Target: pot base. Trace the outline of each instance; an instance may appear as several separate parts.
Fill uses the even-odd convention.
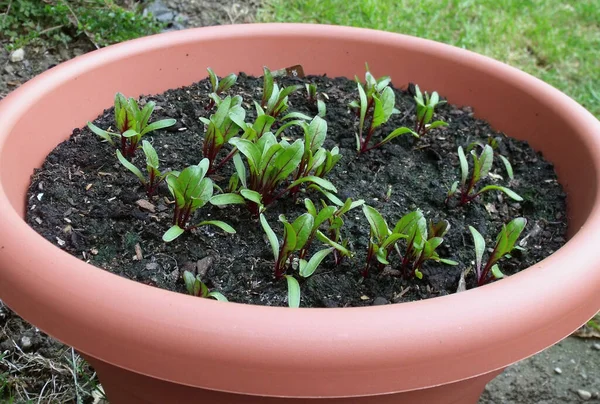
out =
[[[160,404],[164,403],[193,404],[201,402],[232,404],[316,404],[320,402],[336,404],[476,404],[486,384],[503,371],[499,370],[473,378],[454,383],[427,389],[384,395],[361,397],[339,398],[284,398],[243,395],[210,390],[181,385],[153,378],[126,370],[96,359],[82,355],[95,369],[106,394],[110,399],[110,404]]]

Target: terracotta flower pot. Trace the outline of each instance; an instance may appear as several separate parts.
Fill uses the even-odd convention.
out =
[[[568,335],[600,309],[600,261],[598,251],[600,220],[600,122],[578,104],[552,87],[520,71],[471,52],[420,39],[370,30],[327,26],[274,24],[213,27],[165,34],[124,43],[84,55],[48,71],[10,94],[0,106],[0,298],[28,321],[83,353],[92,362],[112,403],[275,403],[327,401],[337,403],[475,403],[485,384],[509,364],[539,352]],[[389,74],[398,86],[411,81],[447,96],[452,103],[474,106],[477,115],[514,137],[526,139],[552,161],[568,194],[570,241],[556,253],[527,270],[496,283],[459,294],[412,303],[363,308],[327,309],[297,309],[251,306],[200,299],[139,284],[95,268],[58,249],[24,223],[25,196],[31,172],[58,143],[110,105],[116,90],[129,95],[156,93],[202,79],[209,64],[218,74],[241,71],[259,75],[264,64],[276,69],[301,63],[307,73],[352,76],[362,71],[367,60],[375,75]]]

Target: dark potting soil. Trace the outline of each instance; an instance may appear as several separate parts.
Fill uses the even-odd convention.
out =
[[[381,212],[391,227],[404,214],[419,208],[427,219],[448,220],[451,227],[438,251],[440,256],[458,261],[457,267],[429,261],[423,267],[423,279],[397,277],[397,262],[382,271],[373,269],[367,279],[361,276],[368,244],[369,226],[360,208],[346,213],[344,231],[356,256],[335,267],[331,256],[325,259],[313,276],[301,281],[302,307],[338,307],[393,303],[429,298],[456,292],[461,273],[473,265],[474,251],[469,225],[479,230],[491,248],[502,224],[522,215],[529,220],[519,243],[525,248],[499,264],[505,275],[511,275],[542,260],[564,244],[566,231],[565,195],[557,179],[552,165],[523,141],[516,140],[494,130],[484,121],[476,119],[471,108],[445,104],[438,107],[436,117],[449,123],[449,127],[433,130],[421,139],[402,136],[383,146],[358,156],[355,149],[356,114],[347,107],[357,96],[355,82],[347,79],[310,76],[304,79],[284,78],[276,80],[283,85],[311,82],[327,95],[328,136],[324,146],[329,150],[337,144],[343,157],[327,178],[338,188],[340,198],[362,199]],[[242,205],[221,208],[208,205],[196,212],[195,220],[224,220],[238,231],[231,236],[214,227],[201,227],[167,244],[160,238],[171,224],[173,207],[167,187],[163,184],[156,196],[148,198],[136,177],[117,162],[114,148],[85,128],[74,130],[72,136],[50,153],[42,167],[33,174],[28,196],[28,223],[46,238],[62,249],[94,265],[124,277],[161,288],[186,293],[182,275],[184,270],[199,271],[210,289],[222,292],[230,301],[266,305],[287,305],[287,281],[274,279],[272,251],[257,219]],[[141,97],[141,104],[151,99],[158,105],[151,121],[171,117],[177,120],[176,126],[146,136],[158,152],[162,170],[180,170],[201,160],[204,127],[199,118],[211,115],[206,109],[209,85],[206,79],[188,87],[170,90],[163,94]],[[497,192],[488,192],[465,206],[444,202],[449,187],[459,176],[457,148],[476,141],[486,143],[491,137],[498,145],[496,151],[509,159],[514,169],[514,179],[510,181],[499,158],[495,158],[491,175],[483,182],[507,186],[523,197],[523,202],[516,202]],[[306,211],[302,200],[308,196],[317,205],[322,196],[313,190],[299,193],[296,198],[284,198],[269,206],[265,216],[280,238],[283,232],[278,216],[283,213],[291,221]],[[396,107],[401,111],[374,135],[380,137],[399,126],[414,127],[415,113],[414,100],[407,90],[396,89]],[[248,123],[256,117],[251,99],[261,100],[262,79],[241,74],[231,93],[243,96]],[[314,116],[318,111],[302,89],[289,97],[290,110]],[[114,114],[110,107],[93,123],[102,128],[114,127]],[[233,169],[231,163],[211,178],[225,188]],[[143,154],[139,150],[133,162],[140,168],[146,167]],[[283,135],[292,139],[300,136],[299,128],[290,128]],[[467,286],[475,286],[472,270],[467,276]],[[311,253],[321,246],[314,242]]]

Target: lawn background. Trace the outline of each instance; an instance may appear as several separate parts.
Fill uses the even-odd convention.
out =
[[[519,68],[541,79],[570,95],[600,118],[600,0],[594,0],[421,0],[363,0],[359,1],[333,0],[265,0],[256,18],[263,22],[305,22],[363,27],[407,34],[443,42],[480,53]]]

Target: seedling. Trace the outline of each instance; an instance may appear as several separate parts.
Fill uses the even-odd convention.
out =
[[[382,215],[376,209],[364,204],[363,211],[370,225],[370,238],[365,268],[362,273],[364,277],[368,276],[371,263],[374,257],[379,263],[380,268],[386,265],[390,265],[389,256],[395,248],[401,260],[401,266],[404,276],[415,276],[420,279],[422,278],[421,267],[425,261],[430,260],[451,265],[458,265],[454,261],[440,258],[435,250],[440,246],[449,227],[449,223],[429,225],[433,231],[428,235],[428,226],[422,212],[418,210],[408,213],[399,220],[393,230],[390,229]],[[402,239],[406,240],[406,248],[403,256],[397,244]]]
[[[504,277],[498,266],[498,261],[512,252],[519,237],[528,222],[525,218],[517,218],[506,224],[502,228],[496,239],[495,245],[493,250],[489,256],[487,262],[483,266],[483,257],[486,247],[485,240],[481,234],[474,228],[469,225],[469,229],[473,237],[476,258],[475,267],[478,287],[488,283],[494,279],[499,279]]]
[[[305,86],[307,94],[308,101],[316,105],[319,117],[324,117],[326,114],[326,106],[325,102],[322,97],[317,91],[317,85],[313,83],[307,84]]]
[[[465,205],[483,193],[489,191],[500,191],[504,193],[512,199],[516,201],[522,201],[523,198],[508,188],[496,185],[488,185],[476,191],[478,183],[488,175],[492,167],[494,154],[491,146],[485,145],[479,156],[474,149],[470,151],[473,161],[473,169],[469,178],[469,171],[468,162],[463,149],[460,145],[458,151],[461,172],[460,191],[458,189],[459,181],[454,182],[448,192],[446,202],[458,192],[460,193],[460,198],[459,205]]]
[[[340,265],[344,257],[349,257],[352,255],[348,249],[348,239],[344,239],[341,234],[341,230],[344,224],[343,217],[349,211],[363,205],[365,200],[353,201],[348,197],[342,206],[329,206],[323,201],[321,201],[322,207],[319,212],[310,199],[306,198],[305,205],[307,212],[313,216],[315,222],[313,230],[319,240],[336,248],[334,252],[335,265]],[[327,237],[322,237],[324,236],[318,229],[326,220],[328,224]],[[302,251],[301,256],[303,257]]]
[[[322,147],[327,135],[327,122],[316,115],[308,125],[305,121],[293,121],[294,124],[298,125],[303,129],[304,135],[303,143],[304,149],[303,154],[294,178],[295,180],[312,175],[323,178],[328,174],[342,157],[339,153],[339,149],[336,145],[330,152]],[[297,187],[291,190],[294,195],[298,189]]]
[[[360,154],[382,145],[404,134],[410,134],[418,138],[417,133],[406,127],[399,127],[389,133],[384,139],[373,145],[371,145],[372,138],[377,129],[387,122],[393,114],[400,112],[395,107],[395,94],[393,90],[389,85],[391,81],[390,77],[386,76],[376,79],[370,72],[367,65],[364,85],[357,76],[356,78],[359,100],[351,102],[350,107],[356,108],[359,118],[358,133],[356,134],[357,152]]]
[[[209,161],[205,158],[197,165],[190,166],[179,172],[170,172],[166,179],[169,189],[175,200],[175,207],[172,226],[163,236],[163,241],[169,242],[177,238],[186,231],[203,226],[210,225],[218,227],[228,233],[235,233],[235,230],[225,222],[214,220],[203,221],[191,226],[188,223],[196,210],[202,207],[208,202],[214,205],[221,206],[232,204],[241,204],[245,203],[244,199],[239,195],[235,194],[222,194],[213,196],[213,181],[209,178],[205,177],[209,166]]]
[[[212,109],[215,104],[219,105],[221,101],[220,95],[231,88],[236,83],[237,79],[237,75],[232,73],[225,77],[220,80],[213,70],[209,67],[207,69],[209,76],[209,80],[211,85],[212,91],[209,95],[210,101],[206,108],[208,110]]]
[[[89,122],[87,124],[90,130],[112,145],[116,144],[112,141],[114,137],[120,139],[120,149],[121,153],[125,158],[130,159],[133,157],[140,141],[143,136],[153,131],[169,127],[175,124],[175,119],[166,119],[158,121],[152,123],[148,123],[151,115],[155,107],[155,103],[152,101],[147,102],[141,110],[140,109],[136,100],[132,98],[127,99],[123,94],[117,93],[115,97],[114,106],[115,121],[117,133],[104,130]]]
[[[438,93],[434,91],[430,96],[426,91],[424,95],[420,90],[418,85],[415,85],[415,94],[414,98],[416,102],[416,109],[415,132],[420,136],[424,136],[432,129],[444,126],[449,126],[446,122],[439,120],[432,122],[433,117],[436,107],[445,103],[446,101],[439,99]]]
[[[148,174],[147,178],[137,167],[130,162],[122,155],[120,149],[115,152],[120,163],[133,173],[140,181],[145,188],[148,196],[153,196],[161,182],[165,179],[168,173],[161,173],[159,169],[159,160],[156,152],[150,142],[143,140],[142,143],[142,149],[146,158],[146,169]]]
[[[337,248],[341,248],[346,253],[350,254],[346,249],[340,246],[332,246],[321,250],[314,254],[308,261],[301,255],[305,247],[311,242],[315,234],[315,219],[311,213],[305,213],[298,217],[293,223],[289,223],[283,215],[279,215],[279,220],[283,223],[284,227],[283,239],[280,245],[277,236],[270,226],[264,214],[260,214],[260,219],[261,225],[266,234],[272,249],[275,260],[275,269],[274,273],[276,279],[286,278],[288,285],[288,304],[292,307],[299,307],[300,287],[296,279],[291,275],[287,274],[288,270],[292,267],[294,262],[297,262],[299,276],[303,278],[308,278],[314,273],[325,257]],[[322,233],[320,238],[327,239]]]
[[[297,170],[302,159],[304,149],[302,140],[298,139],[291,144],[285,140],[277,141],[274,135],[268,132],[254,143],[246,139],[234,138],[229,141],[245,156],[249,169],[248,175],[243,164],[235,164],[237,175],[243,187],[260,195],[263,205],[267,206],[303,183],[314,183],[327,191],[337,192],[336,188],[328,181],[315,175],[303,176],[293,181],[288,185],[283,185],[289,180],[291,175]],[[258,215],[258,205],[251,199],[250,209]]]
[[[259,104],[255,102],[255,106],[258,114],[262,113],[277,118],[289,108],[288,103],[288,96],[292,93],[302,88],[300,85],[293,85],[280,89],[278,85],[274,82],[273,77],[270,71],[267,67],[264,67],[263,84],[263,93],[261,103]]]
[[[209,160],[209,174],[214,172],[217,169],[223,166],[228,159],[226,158],[217,164],[216,159],[225,144],[232,138],[238,134],[242,128],[241,125],[245,125],[244,121],[246,113],[242,106],[242,98],[239,96],[232,97],[228,96],[220,102],[215,113],[211,115],[209,119],[201,118],[201,120],[206,126],[206,131],[203,146],[203,156]]]
[[[219,301],[228,302],[227,298],[219,292],[215,291],[210,292],[207,286],[201,281],[201,277],[199,274],[195,276],[192,272],[188,271],[184,271],[183,278],[186,288],[189,294],[193,296],[207,298],[213,298]]]

